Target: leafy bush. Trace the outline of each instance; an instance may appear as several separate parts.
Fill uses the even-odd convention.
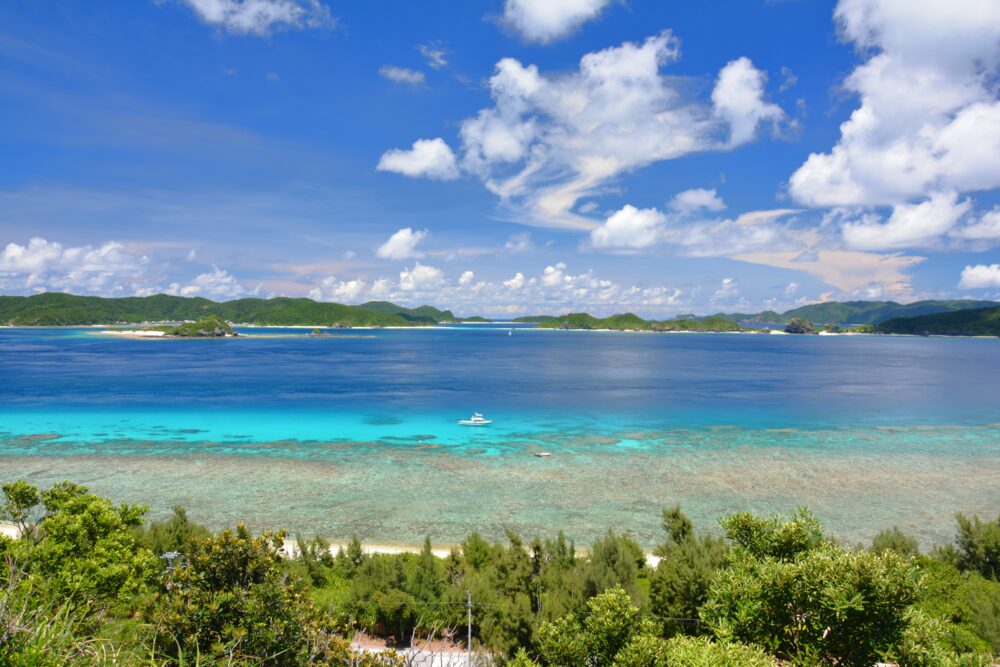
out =
[[[957,542],[960,553],[960,565],[963,569],[974,570],[986,577],[995,581],[1000,580],[1000,516],[991,521],[982,521],[977,515],[971,518],[959,513],[956,517],[959,530]]]
[[[873,539],[871,550],[877,552],[892,551],[904,557],[912,557],[919,554],[919,547],[916,539],[897,528],[893,527],[879,532]]]
[[[235,531],[225,530],[216,536],[194,544],[184,563],[165,573],[162,588],[147,611],[147,620],[155,627],[157,651],[169,658],[197,655],[243,660],[254,660],[277,666],[304,664],[317,647],[338,654],[346,651],[346,645],[329,639],[330,629],[314,609],[300,581],[289,577],[282,571],[278,550],[283,544],[284,533],[268,533],[255,537],[241,523]]]
[[[906,610],[916,600],[921,576],[912,561],[891,552],[848,551],[822,540],[818,520],[801,510],[789,522],[735,514],[722,522],[730,538],[737,542],[729,566],[714,582],[701,616],[721,639],[761,645],[783,658],[799,664],[824,663],[870,667],[883,653],[899,645],[908,626]]]

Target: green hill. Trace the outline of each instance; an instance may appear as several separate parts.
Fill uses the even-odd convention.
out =
[[[877,330],[881,333],[929,335],[984,336],[1000,336],[1000,307],[991,307],[911,317],[892,318],[878,325]]]
[[[556,318],[555,316],[547,315],[537,315],[533,316],[524,316],[515,318],[511,321],[521,323],[541,323],[550,321]]]
[[[907,304],[901,304],[891,301],[863,301],[831,302],[807,305],[787,311],[779,315],[770,310],[747,318],[739,317],[737,321],[753,324],[787,323],[794,318],[804,319],[817,324],[851,325],[856,324],[875,324],[892,318],[917,316],[997,306],[997,302],[987,301],[959,300],[926,300]]]
[[[411,322],[431,324],[441,322],[458,320],[450,310],[442,310],[426,305],[411,309],[384,301],[372,301],[361,304],[357,308],[379,313],[396,315]]]
[[[597,318],[587,313],[572,313],[540,321],[538,328],[561,329],[578,329],[591,330],[596,329],[640,331],[698,331],[707,332],[738,331],[744,329],[739,324],[719,316],[712,316],[701,319],[679,319],[662,321],[646,320],[632,313],[618,314],[605,318]]]
[[[199,297],[192,298],[163,295],[143,297],[108,298],[80,296],[61,293],[46,293],[32,296],[0,296],[0,322],[20,326],[53,326],[156,322],[198,321],[212,314],[226,321],[251,324],[279,326],[299,325],[342,326],[410,326],[423,323],[391,313],[384,313],[341,304],[316,302],[310,299],[280,297],[269,299],[251,298],[219,303]]]

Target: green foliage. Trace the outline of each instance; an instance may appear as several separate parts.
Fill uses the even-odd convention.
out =
[[[24,482],[4,485],[4,517],[26,528],[22,539],[12,543],[8,555],[22,564],[36,589],[52,599],[84,605],[119,601],[141,593],[150,581],[157,561],[151,552],[136,545],[133,529],[141,524],[145,508],[131,505],[114,506],[109,500],[89,493],[85,487],[67,482],[60,483],[42,492]],[[30,523],[28,517],[40,513],[36,523]]]
[[[616,586],[624,588],[633,599],[640,599],[636,584],[640,573],[645,570],[645,553],[635,541],[625,535],[615,535],[609,530],[605,536],[594,543],[590,552],[589,565],[584,574],[584,591],[588,598]]]
[[[788,322],[784,328],[784,332],[791,334],[811,334],[817,332],[811,322],[803,318],[797,317],[793,317]]]
[[[420,323],[391,312],[379,312],[355,306],[318,302],[304,298],[279,297],[268,299],[250,298],[218,303],[199,297],[193,298],[163,295],[117,298],[89,297],[51,292],[27,297],[13,296],[0,296],[0,322],[22,326],[51,326],[159,322],[197,321],[213,315],[225,321],[277,326],[300,325],[319,325],[331,327],[368,326],[409,326]]]
[[[210,536],[210,532],[206,527],[190,521],[184,508],[174,506],[171,517],[164,521],[153,522],[146,526],[136,529],[135,538],[138,545],[144,547],[157,556],[170,552],[177,551],[183,553],[189,552],[195,544],[206,539]]]
[[[798,508],[786,521],[780,517],[758,517],[750,513],[736,513],[723,518],[720,522],[728,537],[736,543],[741,551],[738,555],[745,555],[755,559],[770,558],[786,561],[819,545],[822,541],[822,529],[819,520],[804,508]]]
[[[933,558],[921,557],[916,560],[923,576],[924,593],[915,607],[931,617],[947,621],[945,646],[960,653],[973,652],[983,653],[992,651],[1000,654],[1000,583],[988,580],[975,572],[961,572],[954,564]]]
[[[253,660],[276,666],[303,664],[317,640],[327,629],[311,604],[300,581],[283,573],[279,552],[285,536],[281,533],[267,533],[255,537],[241,524],[234,531],[226,530],[214,537],[193,544],[184,561],[164,574],[163,586],[146,611],[146,619],[155,629],[157,651],[167,657],[177,659],[181,654],[209,656],[213,658],[231,657],[237,661]]]
[[[654,549],[662,560],[650,573],[642,549],[627,535],[608,532],[583,556],[564,535],[527,542],[510,532],[504,542],[491,543],[474,533],[445,558],[435,557],[429,537],[418,554],[365,554],[357,538],[334,556],[326,540],[297,538],[297,549],[284,553],[282,532],[254,536],[242,526],[213,535],[177,508],[169,518],[142,527],[143,507],[118,506],[68,482],[42,491],[22,481],[3,485],[2,514],[22,530],[19,539],[0,538],[0,665],[35,666],[114,664],[183,665],[402,665],[399,655],[354,654],[344,636],[358,627],[405,646],[414,637],[465,638],[467,594],[473,601],[472,632],[475,644],[519,667],[586,665],[617,667],[761,667],[774,664],[868,666],[881,659],[912,667],[985,665],[1000,646],[1000,582],[992,581],[996,523],[959,516],[957,545],[920,557],[911,538],[894,528],[879,534],[870,550],[846,550],[824,538],[819,521],[803,509],[786,519],[734,513],[720,521],[730,541],[701,534],[678,507],[663,510],[664,543]],[[169,551],[182,552],[170,570],[155,555]],[[704,622],[685,626],[665,619],[697,617]]]
[[[982,521],[977,515],[971,518],[959,513],[956,517],[959,530],[957,544],[960,553],[959,564],[963,569],[978,571],[982,575],[995,581],[1000,580],[1000,516],[991,521]]]
[[[361,304],[358,308],[372,312],[395,315],[411,322],[430,324],[442,322],[452,322],[458,319],[450,310],[441,310],[427,305],[416,308],[407,308],[384,301],[372,301]]]
[[[180,337],[212,337],[233,336],[234,332],[230,325],[217,315],[209,315],[195,322],[188,322],[177,326],[164,329],[165,335]]]
[[[595,667],[615,664],[615,656],[637,636],[655,634],[655,629],[649,621],[641,619],[638,608],[633,605],[628,593],[620,587],[615,587],[589,600],[587,606],[588,611],[582,623],[573,615],[567,615],[555,622],[543,624],[539,631],[539,650],[545,663],[552,665],[591,665]]]
[[[821,539],[820,526],[813,516],[800,509],[786,522],[743,514],[727,517],[721,523],[738,547],[732,551],[730,564],[713,583],[701,615],[713,632],[722,639],[757,644],[797,664],[821,663],[868,666],[900,644],[907,626],[907,608],[917,600],[921,575],[911,559],[902,558],[894,552],[847,551]]]
[[[918,542],[915,538],[903,532],[897,527],[893,527],[879,532],[873,539],[871,550],[875,552],[893,551],[901,556],[908,557],[918,556],[919,552]]]
[[[1000,336],[1000,307],[992,303],[989,307],[980,308],[912,317],[891,318],[878,325],[878,332],[885,333],[927,335]]]
[[[586,330],[601,329],[627,331],[694,331],[713,332],[740,331],[744,328],[732,321],[718,316],[714,316],[698,319],[679,319],[660,321],[645,320],[632,313],[618,314],[603,318],[598,318],[586,313],[571,313],[562,316],[541,318],[522,318],[517,321],[537,321],[539,328],[564,329],[582,329]]]
[[[707,535],[695,536],[692,522],[677,508],[663,511],[663,524],[668,537],[667,541],[655,550],[661,559],[650,579],[650,599],[653,613],[662,619],[664,634],[693,633],[700,629],[697,622],[683,619],[697,619],[701,608],[707,598],[709,589],[718,572],[726,563],[728,547],[724,540]]]

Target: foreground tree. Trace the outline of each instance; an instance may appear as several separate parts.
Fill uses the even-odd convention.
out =
[[[663,510],[663,524],[668,540],[654,551],[661,559],[650,579],[650,597],[653,614],[660,617],[664,634],[668,636],[676,634],[695,634],[700,628],[697,619],[701,608],[708,596],[709,589],[718,572],[726,563],[728,547],[724,540],[707,535],[695,536],[692,522],[680,511],[679,507]]]
[[[191,545],[192,551],[182,556],[182,562],[165,573],[161,590],[145,613],[156,632],[155,651],[166,659],[180,661],[198,656],[241,664],[265,664],[279,667],[346,660],[349,654],[347,643],[335,634],[328,621],[314,609],[301,582],[283,572],[279,550],[283,547],[284,533],[267,533],[255,537],[241,523],[234,531],[226,530],[215,536]]]
[[[799,510],[788,520],[758,518],[749,514],[737,514],[723,519],[722,526],[735,545],[729,565],[713,584],[701,616],[719,638],[767,646],[779,657],[798,664],[830,664],[868,667],[901,645],[910,622],[906,611],[917,600],[921,575],[912,560],[892,552],[847,551],[822,538],[819,522],[805,510]]]

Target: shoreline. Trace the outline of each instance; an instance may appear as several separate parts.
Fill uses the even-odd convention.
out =
[[[1000,336],[984,335],[917,334],[895,333],[832,332],[820,331],[813,334],[790,334],[780,329],[752,328],[740,331],[708,331],[686,330],[658,331],[634,329],[569,329],[529,326],[510,327],[511,322],[481,322],[465,323],[460,322],[452,324],[397,326],[365,326],[335,327],[331,325],[268,325],[237,323],[231,326],[242,329],[297,329],[306,330],[321,329],[346,332],[355,331],[394,330],[406,331],[419,330],[449,330],[458,329],[454,324],[467,325],[495,326],[499,329],[506,328],[515,328],[520,332],[577,332],[635,334],[676,334],[683,335],[708,334],[810,337],[814,336],[833,337],[886,337],[952,339],[996,339]],[[117,335],[124,338],[163,339],[198,339],[202,337],[167,336],[163,332],[132,329],[123,330],[114,328],[125,325],[107,324],[52,325],[37,326],[29,325],[5,325],[0,329],[21,330],[66,329],[90,329],[89,333],[99,335]],[[205,338],[236,338],[297,337],[296,334],[244,334],[236,336],[204,337]],[[338,334],[328,333],[322,337],[337,338]],[[349,337],[349,334],[340,334],[339,337]],[[159,326],[151,322],[150,326]]]
[[[366,555],[382,555],[421,554],[424,544],[398,543],[385,541],[361,542],[362,552]],[[436,558],[445,559],[455,550],[461,551],[460,545],[454,544],[432,546],[432,553]],[[16,526],[10,522],[0,521],[0,536],[16,540],[19,536],[19,532]],[[298,541],[293,538],[286,538],[281,549],[290,559],[298,556]],[[329,553],[335,556],[341,550],[346,551],[351,540],[336,540],[329,542]],[[659,564],[661,558],[651,553],[645,553],[647,566],[654,568]],[[578,549],[578,555],[585,555],[590,552],[585,549]]]

